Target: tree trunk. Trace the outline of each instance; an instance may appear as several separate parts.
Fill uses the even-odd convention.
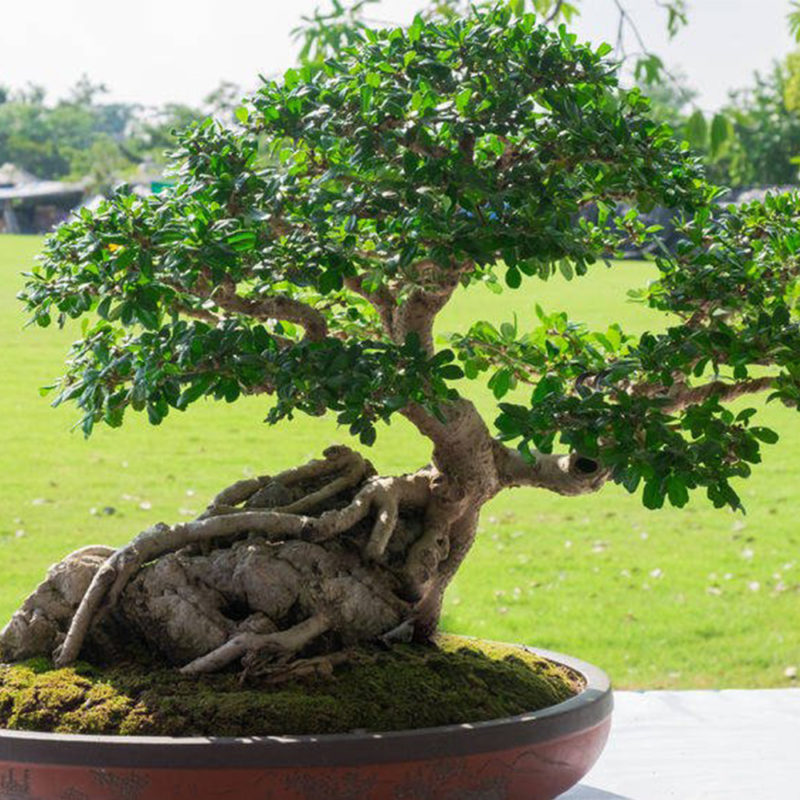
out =
[[[198,520],[173,526],[155,525],[118,551],[102,547],[83,548],[56,565],[0,634],[0,657],[11,660],[54,653],[57,664],[71,663],[81,652],[106,661],[113,659],[122,644],[135,637],[187,672],[209,672],[239,661],[252,672],[283,674],[301,659],[337,652],[356,642],[403,634],[431,635],[437,625],[443,592],[474,537],[478,504],[468,504],[470,513],[463,513],[464,497],[455,502],[450,488],[437,470],[429,467],[412,474],[390,478],[377,477],[370,463],[345,447],[328,448],[325,458],[275,476],[242,481],[222,491]]]
[[[113,659],[120,645],[135,637],[187,672],[211,672],[240,661],[248,671],[280,676],[361,641],[411,636],[428,639],[437,628],[445,591],[474,542],[481,507],[504,487],[535,486],[568,495],[597,490],[608,476],[595,461],[577,456],[538,455],[534,464],[492,439],[473,406],[465,400],[450,404],[444,423],[413,407],[406,414],[434,443],[434,464],[409,475],[381,478],[362,456],[343,446],[328,447],[323,458],[277,475],[239,481],[221,492],[198,519],[172,526],[160,523],[139,534],[130,544],[118,550],[100,546],[85,547],[58,563],[0,633],[0,658],[11,660],[52,653],[58,666],[72,663],[84,649],[101,660]]]

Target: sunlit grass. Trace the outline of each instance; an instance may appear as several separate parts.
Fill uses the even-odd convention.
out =
[[[449,631],[528,643],[573,653],[607,668],[618,687],[782,686],[789,683],[783,672],[800,658],[800,417],[781,406],[769,406],[762,420],[782,432],[781,443],[765,449],[765,462],[741,489],[748,516],[715,510],[700,496],[683,510],[646,511],[637,498],[612,485],[592,497],[569,499],[531,490],[506,493],[485,509],[479,539],[448,594],[443,626]],[[78,416],[71,406],[53,410],[36,390],[58,375],[74,331],[22,329],[24,318],[15,296],[40,239],[0,236],[0,353],[3,383],[0,398],[0,620],[4,620],[42,577],[47,566],[69,551],[89,542],[120,544],[156,520],[175,521],[199,511],[219,487],[251,472],[272,472],[318,455],[328,443],[349,439],[331,420],[301,418],[273,429],[261,424],[266,408],[264,399],[248,398],[233,404],[200,403],[154,428],[133,414],[119,430],[98,429],[89,441],[70,429]],[[441,331],[465,328],[480,315],[498,322],[517,314],[521,327],[533,318],[534,302],[602,328],[617,319],[630,331],[663,326],[663,320],[626,300],[626,290],[652,278],[652,266],[633,262],[595,269],[588,277],[574,282],[528,283],[525,289],[496,296],[483,289],[459,294],[440,320]],[[382,472],[414,469],[429,458],[429,447],[401,420],[382,430],[370,456]],[[484,392],[475,396],[490,419],[492,403]]]

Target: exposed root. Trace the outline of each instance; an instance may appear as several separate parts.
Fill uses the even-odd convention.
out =
[[[185,674],[199,674],[219,671],[234,661],[244,657],[244,667],[255,672],[265,664],[284,664],[309,643],[330,629],[331,622],[322,614],[318,614],[289,629],[269,634],[243,633],[236,636],[218,648],[184,666],[180,671]]]
[[[79,558],[85,556],[99,556],[107,558],[111,556],[115,552],[115,548],[104,545],[87,545],[71,553],[65,558],[70,559]]]
[[[300,678],[328,678],[332,676],[335,667],[352,660],[353,656],[351,650],[341,650],[328,654],[311,658],[297,659],[287,664],[278,666],[274,665],[263,667],[252,666],[245,669],[242,674],[242,681],[249,677],[265,677],[269,683],[277,684]]]
[[[379,642],[388,647],[395,643],[409,643],[413,641],[415,629],[415,619],[405,619],[396,627],[379,637]]]
[[[323,486],[321,489],[306,495],[294,502],[276,509],[282,512],[295,514],[306,513],[342,492],[356,486],[363,481],[367,471],[367,462],[357,453],[341,446],[336,446],[325,450],[326,461],[321,463],[321,474],[326,475],[338,469],[344,468],[341,475]],[[305,466],[306,474],[301,477],[299,475],[300,470],[295,470],[293,475],[278,480],[277,482],[290,487],[309,477],[308,472],[312,463]]]
[[[324,459],[311,461],[306,464],[280,473],[274,476],[261,476],[236,482],[222,491],[214,498],[203,516],[214,516],[222,509],[232,509],[243,503],[264,507],[269,507],[289,513],[302,513],[329,499],[345,489],[358,485],[365,476],[368,465],[361,455],[341,445],[334,445],[324,451]],[[327,477],[338,472],[344,473],[318,491],[309,494],[300,490],[297,499],[293,502],[290,493],[303,483]],[[270,493],[264,493],[260,499],[257,494],[270,487],[280,487],[282,501],[275,502]]]
[[[334,629],[345,643],[390,632],[411,614],[404,586],[421,581],[447,553],[446,525],[442,522],[433,530],[423,530],[419,544],[397,563],[398,556],[419,534],[413,525],[401,524],[401,514],[420,514],[430,504],[433,472],[426,469],[412,475],[388,478],[374,477],[371,464],[349,449],[339,446],[326,449],[324,458],[276,475],[237,482],[217,495],[199,519],[174,525],[155,524],[119,550],[93,545],[70,556],[76,563],[85,558],[105,558],[80,600],[54,657],[58,667],[73,663],[94,628],[96,637],[103,635],[98,622],[132,614],[131,620],[147,639],[149,628],[182,624],[199,632],[176,646],[192,660],[183,669],[188,673],[215,671],[240,658],[252,669],[272,669],[293,659],[305,645],[325,631]],[[275,581],[303,602],[310,612],[306,621],[282,629],[274,624],[291,610],[272,596],[258,602],[263,586]],[[257,587],[242,570],[252,560],[246,551],[236,551],[236,542],[258,541],[274,550],[253,550],[263,575]],[[325,548],[346,532],[363,531],[366,518],[373,519],[360,540],[361,558],[347,544],[327,556]],[[224,603],[238,603],[250,609],[250,615],[239,625],[225,616]],[[294,541],[312,550],[288,550],[279,544]],[[392,544],[391,569],[389,547],[398,530],[404,531],[399,543]],[[320,558],[335,558],[325,566],[314,566]],[[225,552],[232,553],[227,567],[213,565],[225,563]],[[204,565],[213,556],[194,579],[188,574]],[[208,569],[227,571],[214,578]],[[128,589],[135,578],[138,588],[133,594]],[[230,578],[239,588],[224,588]],[[146,573],[149,577],[143,584],[137,576]],[[435,549],[434,559],[425,555]]]
[[[380,561],[383,557],[390,540],[396,528],[399,516],[400,499],[398,497],[399,492],[393,491],[392,479],[373,482],[372,487],[372,500],[377,507],[374,524],[368,541],[364,549],[364,556],[373,561]]]
[[[421,595],[424,586],[428,584],[435,575],[439,564],[447,557],[449,550],[449,520],[433,518],[426,526],[424,534],[411,548],[406,564],[406,572],[412,584],[418,587]]]

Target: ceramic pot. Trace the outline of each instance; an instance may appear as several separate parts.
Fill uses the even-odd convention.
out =
[[[0,800],[551,800],[578,782],[597,760],[608,735],[613,701],[608,677],[599,669],[566,655],[529,648],[533,652],[581,672],[586,683],[584,691],[569,700],[534,713],[482,722],[403,731],[331,735],[237,738],[181,738],[72,735],[0,730]]]

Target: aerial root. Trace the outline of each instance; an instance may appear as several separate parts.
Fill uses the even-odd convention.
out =
[[[290,628],[273,633],[263,634],[248,632],[238,634],[219,647],[185,665],[180,671],[185,674],[198,674],[215,672],[225,667],[237,659],[244,658],[243,664],[247,670],[253,672],[263,669],[268,665],[285,664],[297,653],[313,640],[330,629],[331,623],[324,614],[317,614]]]

